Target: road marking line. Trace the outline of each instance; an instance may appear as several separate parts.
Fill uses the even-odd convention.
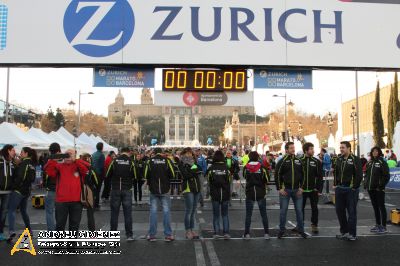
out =
[[[296,227],[296,225],[294,223],[289,220],[288,221],[288,222],[291,226]]]
[[[386,233],[388,234],[364,235],[357,235],[357,237],[376,237],[395,236],[400,236],[400,233]],[[326,236],[320,235],[312,235],[311,239],[314,238],[336,238],[336,236],[334,235],[324,235]],[[302,237],[298,236],[299,237],[295,236],[291,237],[285,237],[282,239],[303,239]],[[254,237],[250,239],[253,240],[261,240],[265,241],[264,237]],[[243,238],[232,238],[229,240],[238,240],[245,241],[247,240],[243,240]],[[213,238],[203,238],[206,242],[206,244],[208,240],[213,240]],[[276,237],[271,237],[271,239],[275,239],[278,240],[278,238]]]
[[[202,211],[201,210],[197,210],[197,214],[202,214]]]
[[[213,243],[210,241],[206,241],[206,246],[211,263],[212,266],[221,266],[221,265],[215,250],[214,247]]]
[[[196,265],[199,266],[206,266],[206,264],[203,249],[201,242],[194,242],[195,253],[196,257]]]

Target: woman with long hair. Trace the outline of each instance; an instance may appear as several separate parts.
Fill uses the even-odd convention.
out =
[[[28,200],[31,193],[31,187],[33,182],[35,181],[36,173],[35,167],[38,163],[38,158],[37,154],[35,150],[28,147],[23,147],[21,151],[20,156],[21,162],[17,165],[15,173],[15,177],[12,184],[12,192],[9,199],[8,208],[9,234],[10,233],[9,239],[10,241],[16,236],[15,229],[15,220],[16,210],[19,206],[20,212],[22,217],[26,228],[28,228],[31,232],[30,220],[27,211]]]
[[[14,156],[15,158],[15,148],[11,145],[5,145],[0,152],[0,241],[8,239],[4,235],[4,227],[6,219],[8,206],[9,197],[11,192],[14,173],[15,171]]]
[[[387,214],[385,204],[385,188],[390,178],[388,163],[384,160],[382,150],[378,147],[373,147],[370,152],[371,156],[371,160],[367,164],[366,168],[365,183],[365,189],[368,191],[374,211],[376,222],[376,224],[370,231],[374,233],[378,233],[382,234],[387,232],[386,225],[387,218]]]
[[[201,186],[199,176],[201,169],[196,165],[194,154],[191,148],[185,148],[181,153],[180,161],[179,165],[179,169],[182,175],[183,181],[183,192],[185,200],[185,218],[184,218],[186,233],[186,238],[190,240],[199,238],[198,234],[194,231],[195,219],[195,215],[200,196]]]

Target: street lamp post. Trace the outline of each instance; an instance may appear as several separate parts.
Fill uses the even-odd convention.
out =
[[[85,93],[81,92],[81,90],[79,90],[79,94],[78,107],[78,117],[77,132],[77,136],[79,136],[80,132],[81,113],[81,95],[91,95],[95,94],[93,92],[89,92]]]
[[[355,135],[355,126],[357,119],[357,113],[355,109],[356,109],[353,104],[352,107],[352,111],[350,115],[350,121],[352,122],[353,130],[353,151],[355,151],[355,140],[356,142]]]
[[[288,135],[287,118],[287,95],[286,92],[284,96],[282,95],[273,95],[273,97],[280,97],[285,99],[284,114],[285,133],[285,137],[284,141],[288,141]]]

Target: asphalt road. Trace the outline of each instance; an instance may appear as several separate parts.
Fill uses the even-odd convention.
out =
[[[256,207],[253,214],[252,234],[255,238],[249,241],[242,240],[245,213],[244,204],[238,200],[234,200],[229,214],[230,218],[232,240],[211,240],[212,224],[212,213],[210,203],[206,202],[205,208],[199,209],[196,219],[202,236],[201,240],[195,241],[184,240],[183,214],[184,210],[182,199],[173,199],[172,224],[177,241],[170,243],[165,243],[162,239],[162,221],[159,219],[159,241],[150,243],[143,239],[148,227],[148,205],[135,206],[133,212],[133,227],[138,240],[133,242],[127,243],[124,236],[122,210],[120,216],[119,227],[121,231],[121,255],[41,255],[33,256],[24,252],[18,252],[10,256],[12,245],[5,242],[0,243],[0,260],[2,265],[77,265],[119,265],[123,264],[138,265],[196,265],[200,266],[237,265],[340,265],[400,265],[400,259],[397,254],[400,243],[400,227],[393,225],[388,226],[389,231],[388,235],[378,236],[369,233],[369,229],[374,224],[373,213],[370,202],[365,198],[359,202],[358,215],[358,231],[359,237],[357,241],[351,242],[337,240],[335,236],[338,232],[338,224],[333,204],[320,204],[320,234],[315,236],[311,239],[305,240],[295,236],[280,240],[274,237],[277,230],[279,213],[276,194],[274,190],[267,198],[268,206],[268,215],[272,239],[268,241],[261,238],[263,234],[261,227],[261,221]],[[36,233],[46,228],[44,210],[30,208],[29,212],[35,236],[33,242],[38,251]],[[95,215],[97,228],[107,230],[109,226],[110,210],[106,203]],[[387,199],[388,211],[400,206],[400,192],[387,192]],[[296,223],[294,211],[290,210],[288,216],[288,230]],[[17,227],[20,233],[24,230],[21,215],[17,214]],[[306,210],[306,230],[310,229],[310,211]],[[83,213],[81,225],[82,229],[87,229],[86,213]]]

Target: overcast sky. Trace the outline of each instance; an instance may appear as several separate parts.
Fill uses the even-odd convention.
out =
[[[69,100],[78,103],[79,89],[83,92],[93,91],[95,95],[82,95],[81,109],[85,112],[90,111],[97,114],[107,115],[107,106],[114,101],[115,96],[118,92],[118,88],[92,88],[93,70],[88,68],[12,68],[10,80],[10,102],[19,104],[45,112],[50,105],[54,110],[58,107],[67,109]],[[282,94],[287,93],[289,99],[295,103],[297,108],[305,112],[323,115],[329,112],[337,112],[341,102],[355,97],[355,73],[350,71],[313,71],[313,90],[256,90],[255,94],[257,114],[264,115],[284,105],[283,98],[273,98],[273,94]],[[394,78],[394,73],[359,72],[359,94],[363,95],[375,89],[378,78],[383,86],[390,84]],[[126,103],[140,103],[141,88],[123,88],[122,92]],[[6,68],[0,68],[0,99],[6,100]]]

